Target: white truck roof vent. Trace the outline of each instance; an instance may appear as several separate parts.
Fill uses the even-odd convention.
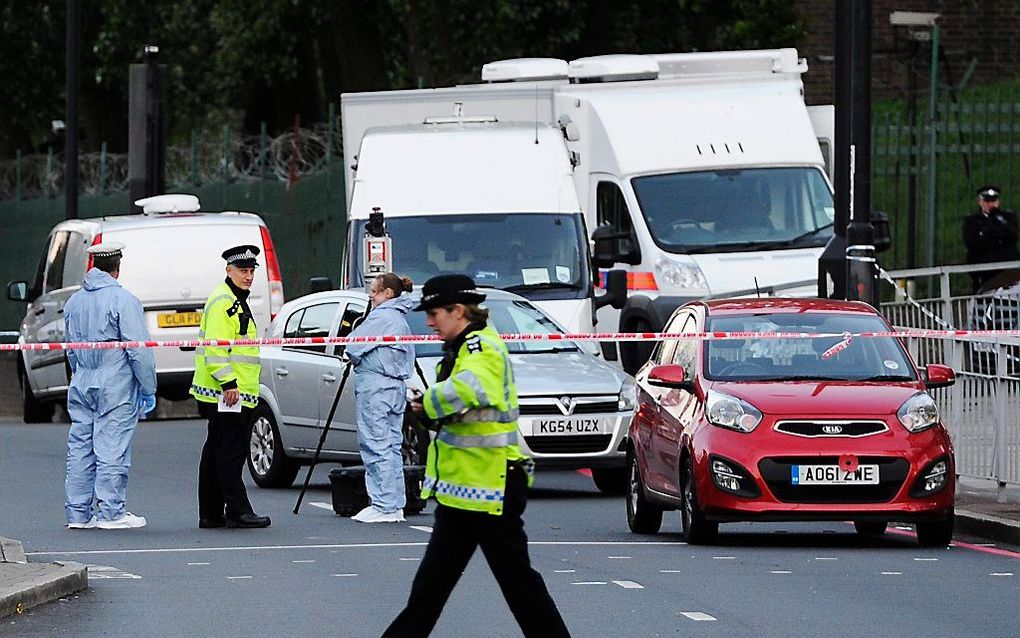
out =
[[[629,81],[638,80],[655,80],[659,74],[659,65],[651,56],[632,54],[617,54],[588,57],[574,60],[569,63],[568,76],[571,83],[587,83]]]
[[[481,75],[483,82],[510,82],[548,80],[566,79],[568,74],[567,64],[565,60],[553,58],[518,58],[491,62],[483,65]]]
[[[197,196],[189,194],[163,194],[136,200],[134,204],[142,208],[142,212],[147,215],[154,214],[189,212],[194,212],[200,210],[200,202]]]
[[[693,53],[656,54],[647,56],[657,61],[661,78],[755,74],[803,73],[807,71],[807,61],[798,57],[796,49],[792,48],[779,49]]]

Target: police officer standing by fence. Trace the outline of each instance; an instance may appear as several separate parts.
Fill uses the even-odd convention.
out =
[[[965,217],[963,224],[963,236],[967,252],[967,264],[973,264],[1015,260],[1020,258],[1017,246],[1018,232],[1017,213],[999,207],[1000,190],[994,186],[983,186],[977,193],[979,210]],[[973,283],[973,290],[976,294],[985,283],[1001,271],[991,271],[970,272]]]
[[[208,420],[207,438],[203,448],[199,470],[199,528],[262,528],[271,525],[270,517],[255,515],[242,480],[242,474],[253,412],[259,397],[260,358],[258,346],[211,347],[197,348],[191,393],[198,402],[200,415]],[[224,251],[222,256],[226,261],[226,280],[213,290],[204,307],[200,331],[200,339],[257,339],[257,328],[248,301],[260,248],[253,245],[242,245]]]
[[[488,310],[479,305],[484,299],[471,278],[464,275],[440,275],[425,282],[418,311],[427,311],[427,323],[444,341],[444,355],[437,369],[437,380],[411,408],[442,426],[429,449],[422,497],[435,496],[438,502],[432,536],[413,582],[407,605],[386,631],[384,636],[428,636],[435,625],[445,604],[476,549],[479,545],[513,614],[525,636],[557,637],[570,635],[540,574],[531,567],[522,518],[532,477],[532,463],[517,447],[517,396],[507,348],[496,331],[487,325]]]

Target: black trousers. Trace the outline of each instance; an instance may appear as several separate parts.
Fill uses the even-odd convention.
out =
[[[527,477],[522,469],[512,468],[508,471],[506,500],[502,516],[437,505],[433,533],[413,582],[407,605],[384,633],[383,637],[407,637],[428,636],[438,620],[444,606],[476,549],[479,545],[524,636],[561,637],[570,635],[540,574],[531,567],[526,537],[521,516],[526,506],[527,492]]]
[[[242,479],[242,472],[245,461],[250,435],[250,428],[253,412],[251,408],[243,407],[240,413],[219,412],[215,403],[198,402],[200,416],[208,420],[207,438],[203,447],[199,469],[199,518],[213,519],[234,518],[253,512]]]

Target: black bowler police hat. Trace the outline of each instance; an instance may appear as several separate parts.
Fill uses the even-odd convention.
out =
[[[1000,189],[997,187],[988,185],[980,188],[977,193],[980,198],[986,201],[994,201],[999,199],[1000,193]]]
[[[260,249],[254,245],[240,245],[225,250],[222,254],[223,259],[225,259],[228,265],[232,265],[239,268],[253,268],[257,267],[256,258],[260,253]]]
[[[438,275],[427,280],[422,289],[421,303],[413,310],[422,311],[457,304],[474,304],[481,303],[485,298],[485,294],[478,291],[475,283],[469,276],[461,274]]]

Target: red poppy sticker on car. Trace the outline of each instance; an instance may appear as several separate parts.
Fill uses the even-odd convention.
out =
[[[846,472],[853,472],[858,469],[859,461],[856,455],[847,453],[849,454],[841,454],[839,461],[839,467]]]

